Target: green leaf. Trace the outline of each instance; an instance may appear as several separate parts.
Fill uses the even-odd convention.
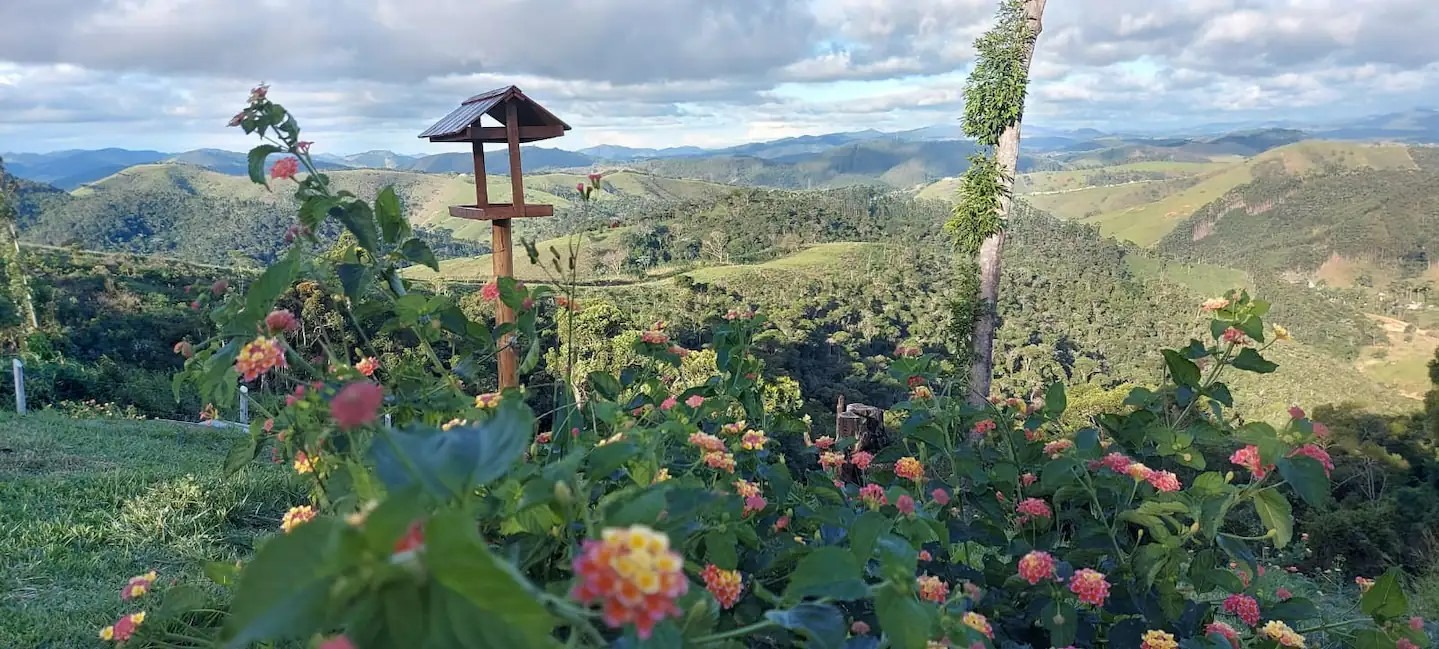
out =
[[[295,528],[289,533],[274,537],[264,544],[242,573],[221,637],[228,648],[239,649],[263,641],[298,639],[322,630],[326,625],[325,615],[331,604],[332,585],[348,557],[341,550],[341,535],[351,531],[345,523],[331,517],[319,517]]]
[[[1319,619],[1321,615],[1319,610],[1315,603],[1305,598],[1292,598],[1265,608],[1264,613],[1266,618],[1282,620],[1294,627],[1301,621]]]
[[[1394,649],[1397,642],[1389,638],[1382,630],[1376,629],[1359,629],[1354,632],[1353,647],[1356,649]]]
[[[227,587],[233,585],[237,580],[240,574],[241,569],[236,563],[218,561],[214,562],[209,562],[204,566],[203,571],[206,577],[217,585]]]
[[[1198,388],[1201,380],[1201,374],[1197,365],[1175,350],[1165,349],[1162,352],[1172,379],[1178,384]]]
[[[707,561],[725,570],[733,570],[737,568],[738,560],[736,549],[738,541],[734,533],[728,531],[724,532],[712,531],[704,536],[706,556]]]
[[[341,221],[345,226],[356,238],[357,243],[364,249],[373,255],[377,254],[379,247],[379,237],[376,227],[374,215],[370,207],[366,202],[358,200],[349,200],[340,209],[332,210],[331,214]]]
[[[1276,463],[1279,473],[1305,502],[1314,507],[1319,507],[1328,503],[1331,495],[1329,478],[1325,474],[1323,465],[1313,458],[1302,456],[1289,458],[1279,458]]]
[[[1080,465],[1080,461],[1072,457],[1062,457],[1046,463],[1041,472],[1040,487],[1045,491],[1056,491],[1062,487],[1076,483],[1076,471]]]
[[[337,264],[336,272],[340,280],[344,294],[353,301],[359,299],[367,288],[371,279],[368,266],[361,264],[346,264]]]
[[[386,186],[376,198],[374,212],[379,223],[384,241],[393,244],[411,234],[410,226],[403,216],[399,200],[392,186]]]
[[[1169,550],[1160,544],[1151,543],[1140,546],[1132,557],[1135,571],[1146,591],[1153,587],[1155,579],[1163,568],[1169,557]]]
[[[765,613],[765,618],[788,630],[800,633],[809,640],[803,646],[823,649],[841,649],[845,644],[847,636],[844,615],[831,604],[803,603],[786,610],[770,610]]]
[[[600,371],[590,372],[587,381],[590,387],[601,397],[611,400],[617,399],[621,391],[621,387],[617,379],[608,373]]]
[[[857,518],[850,528],[850,545],[855,557],[862,564],[867,562],[873,555],[875,544],[880,536],[888,532],[892,524],[891,519],[876,511],[868,511]]]
[[[1287,499],[1275,489],[1268,489],[1254,493],[1253,502],[1256,511],[1264,525],[1275,532],[1274,543],[1277,548],[1282,548],[1288,545],[1293,536],[1293,519],[1291,506]]]
[[[289,289],[300,267],[302,259],[299,249],[293,249],[278,261],[267,268],[255,282],[250,285],[246,293],[245,304],[246,321],[257,323],[269,313],[278,297]]]
[[[1406,615],[1408,611],[1408,600],[1401,587],[1401,574],[1399,568],[1389,568],[1361,598],[1360,607],[1363,613],[1382,623]]]
[[[1079,617],[1077,609],[1071,604],[1051,600],[1042,611],[1039,623],[1050,632],[1050,645],[1057,647],[1073,645],[1076,639]]]
[[[519,647],[546,647],[554,644],[550,635],[556,623],[533,593],[533,588],[512,565],[495,556],[479,536],[475,520],[460,510],[439,514],[426,525],[424,558],[431,576],[447,588],[458,594],[489,617],[506,623],[518,633]]]
[[[1258,373],[1272,373],[1278,368],[1277,364],[1263,358],[1258,352],[1251,348],[1245,346],[1230,364],[1237,369]]]
[[[268,184],[265,175],[265,161],[270,154],[282,151],[280,147],[273,145],[266,144],[252,148],[248,155],[248,174],[253,183],[264,185],[268,188]]]
[[[182,584],[164,589],[162,603],[155,616],[163,619],[175,617],[201,607],[207,603],[207,597],[203,590],[192,584]]]
[[[866,585],[862,578],[861,566],[853,554],[845,549],[830,546],[818,548],[800,560],[790,577],[790,581],[785,592],[785,601],[797,602],[806,597],[829,597],[840,601],[863,599],[868,594]]]
[[[301,225],[313,232],[318,231],[321,224],[330,213],[332,209],[338,207],[338,200],[327,196],[308,197],[302,204],[299,211],[299,221]]]
[[[639,523],[652,524],[659,519],[666,506],[666,493],[669,489],[668,485],[661,483],[645,489],[632,498],[616,501],[608,508],[603,520],[607,527],[619,527]]]
[[[1244,563],[1249,567],[1251,574],[1255,574],[1257,570],[1257,557],[1244,541],[1222,534],[1216,537],[1216,542],[1230,557],[1236,561]]]
[[[1233,397],[1227,385],[1223,383],[1218,382],[1211,385],[1203,391],[1204,395],[1222,404],[1227,407],[1233,407]]]
[[[930,608],[908,593],[886,592],[875,597],[875,611],[882,631],[889,640],[889,646],[893,649],[924,649],[931,638],[932,616]]]
[[[429,434],[392,431],[375,439],[370,448],[378,476],[393,490],[418,483],[437,495],[446,496],[463,493],[496,480],[510,470],[523,454],[533,436],[534,416],[518,397],[503,399],[494,416],[478,424],[458,427],[441,432],[430,429]]]
[[[257,437],[247,434],[244,438],[238,439],[232,445],[226,457],[224,465],[224,476],[231,476],[251,462],[259,453]]]
[[[406,260],[422,264],[438,273],[440,269],[438,259],[427,243],[418,238],[412,238],[405,241],[401,247],[401,253]]]
[[[392,582],[379,591],[379,600],[383,613],[384,629],[395,646],[418,644],[427,637],[428,631],[422,614],[424,609],[417,590],[413,585]]]
[[[588,472],[595,477],[605,477],[639,454],[640,449],[635,443],[629,440],[621,440],[595,447],[589,454],[587,465]]]
[[[519,281],[511,277],[500,277],[496,281],[500,294],[500,299],[502,303],[517,311],[521,309],[524,300],[529,297],[527,290]]]
[[[1048,387],[1045,393],[1045,413],[1052,418],[1058,418],[1064,412],[1067,407],[1067,398],[1064,384],[1061,382],[1055,382]]]

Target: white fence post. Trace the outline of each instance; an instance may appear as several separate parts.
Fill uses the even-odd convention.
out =
[[[24,383],[24,376],[23,363],[18,357],[13,360],[13,367],[16,407],[17,414],[26,414],[27,410]]]
[[[247,386],[241,385],[239,389],[239,415],[240,423],[247,426],[249,422],[249,400],[248,393],[249,391]]]
[[[392,428],[392,417],[390,413],[384,413],[384,424],[386,428]]]

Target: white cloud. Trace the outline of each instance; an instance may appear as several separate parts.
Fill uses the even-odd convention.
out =
[[[178,150],[203,146],[243,147],[246,143],[221,127],[255,81],[266,80],[316,138],[341,151],[381,148],[415,151],[430,147],[412,136],[473,92],[514,82],[577,127],[558,144],[571,147],[608,143],[650,146],[726,144],[745,139],[875,127],[899,129],[953,121],[962,106],[963,78],[973,58],[972,41],[991,21],[996,0],[378,0],[4,0],[0,8],[0,149],[25,150],[116,145]],[[1029,115],[1045,123],[1110,128],[1251,117],[1319,118],[1439,103],[1439,51],[1431,42],[1439,24],[1439,4],[1429,0],[1068,0],[1050,3],[1034,66]]]

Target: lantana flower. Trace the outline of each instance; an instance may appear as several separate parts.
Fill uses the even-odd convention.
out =
[[[1067,439],[1060,439],[1046,443],[1041,451],[1052,459],[1056,459],[1066,451],[1074,448],[1074,441]]]
[[[1273,465],[1266,465],[1262,464],[1260,452],[1257,446],[1249,445],[1235,451],[1230,458],[1230,462],[1236,465],[1249,470],[1255,479],[1261,480],[1273,469]]]
[[[1258,603],[1253,597],[1242,594],[1232,594],[1224,600],[1222,606],[1223,610],[1236,616],[1251,627],[1257,625],[1261,619],[1261,615]]]
[[[736,466],[736,461],[734,455],[730,453],[722,451],[712,451],[704,454],[703,459],[708,466],[715,469],[725,471],[730,473],[734,473]]]
[[[1292,451],[1289,455],[1289,457],[1301,456],[1308,457],[1317,461],[1323,466],[1326,477],[1330,476],[1334,468],[1334,464],[1330,455],[1323,447],[1311,443],[1302,445]]]
[[[1019,560],[1017,567],[1018,575],[1030,584],[1034,585],[1054,577],[1056,564],[1051,554],[1043,551],[1031,551]]]
[[[688,591],[688,579],[683,575],[683,558],[671,549],[668,537],[646,526],[637,525],[626,528],[610,528],[603,531],[602,538],[584,540],[581,552],[574,558],[574,568],[578,581],[571,593],[571,597],[585,604],[599,603],[602,607],[602,618],[609,627],[616,628],[633,625],[639,638],[649,639],[657,622],[669,617],[680,617],[681,611],[675,602]]]
[[[1091,569],[1086,568],[1076,571],[1070,580],[1069,589],[1077,596],[1080,601],[1097,607],[1102,606],[1110,591],[1110,585],[1107,581],[1104,574]]]
[[[1228,640],[1232,647],[1239,648],[1239,638],[1238,631],[1228,624],[1221,621],[1214,621],[1206,626],[1205,631],[1206,636],[1211,635],[1219,635]]]
[[[1270,620],[1259,630],[1262,635],[1277,642],[1281,647],[1302,648],[1306,647],[1305,638],[1280,620]]]
[[[236,369],[241,375],[242,381],[250,382],[272,369],[287,367],[284,350],[276,339],[261,336],[255,339],[242,347],[236,359]]]
[[[157,573],[153,570],[144,574],[132,577],[121,591],[121,600],[131,600],[142,596],[148,592],[157,578]]]
[[[688,442],[693,445],[708,452],[721,452],[726,450],[726,446],[723,440],[713,435],[697,431],[689,435]]]
[[[121,616],[115,623],[100,630],[99,637],[103,640],[123,643],[129,640],[140,625],[144,622],[147,614],[143,611]]]
[[[888,503],[884,490],[879,484],[867,484],[859,490],[859,496],[862,501],[872,508],[876,508],[884,505]]]
[[[924,575],[917,578],[917,585],[920,598],[929,601],[937,603],[943,603],[948,597],[950,586],[937,576],[929,575]]]
[[[377,418],[383,399],[383,388],[377,384],[366,381],[357,381],[344,386],[336,395],[330,403],[330,413],[340,430],[348,431],[370,424]]]
[[[374,357],[366,357],[355,364],[355,369],[363,375],[368,377],[373,375],[375,371],[379,368],[378,360]]]
[[[924,476],[924,466],[914,457],[907,456],[901,458],[895,463],[894,470],[894,474],[898,477],[911,480],[918,482],[922,480]]]
[[[738,570],[723,570],[713,564],[708,564],[700,574],[708,591],[712,594],[723,609],[730,609],[738,602],[743,590],[743,576]]]
[[[1174,492],[1180,490],[1182,486],[1177,475],[1169,471],[1154,471],[1147,478],[1148,482],[1160,492]]]
[[[288,533],[297,527],[313,519],[316,515],[314,508],[308,505],[303,505],[292,507],[284,514],[281,524],[281,528],[283,532]]]
[[[974,611],[968,611],[962,617],[962,623],[967,626],[979,632],[989,638],[993,639],[993,633],[992,626],[984,615]]]
[[[1171,634],[1161,630],[1149,630],[1142,636],[1141,649],[1177,649],[1178,643],[1175,637]]]

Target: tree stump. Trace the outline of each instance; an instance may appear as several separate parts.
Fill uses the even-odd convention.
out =
[[[890,444],[890,437],[884,428],[884,410],[877,407],[857,403],[844,406],[842,397],[840,401],[843,410],[836,414],[836,435],[838,440],[855,439],[850,451],[851,458],[854,452],[863,451],[875,454]],[[863,482],[861,472],[852,464],[847,463],[841,468],[840,475],[843,481],[859,484]],[[872,464],[870,468],[879,468],[879,465]]]

